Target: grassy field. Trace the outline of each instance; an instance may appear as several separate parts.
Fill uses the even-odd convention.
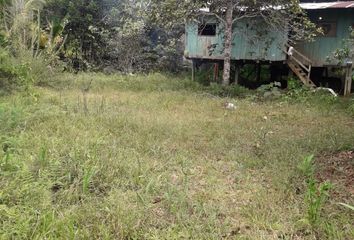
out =
[[[353,205],[353,197],[341,181],[333,182],[328,199],[324,198],[317,210],[318,216],[315,221],[311,221],[310,211],[315,204],[309,200],[308,176],[299,168],[306,157],[315,154],[314,172],[318,169],[316,162],[325,156],[354,150],[354,118],[345,111],[340,100],[319,96],[320,100],[290,101],[284,98],[270,101],[262,101],[252,96],[241,98],[215,97],[190,80],[157,74],[146,76],[111,76],[83,74],[75,76],[64,76],[55,88],[35,88],[30,95],[17,93],[0,98],[0,199],[0,239],[354,239],[353,211],[338,204],[344,202]],[[223,107],[226,102],[232,102],[237,106],[236,110],[228,110]],[[320,188],[320,182],[316,180],[315,188]],[[315,190],[315,198],[319,193]]]

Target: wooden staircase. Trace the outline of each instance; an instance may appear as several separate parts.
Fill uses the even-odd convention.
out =
[[[312,61],[294,48],[288,44],[287,45],[287,46],[289,50],[285,52],[288,56],[287,64],[292,71],[300,80],[304,85],[309,87],[312,88],[316,88],[316,86],[312,80],[310,78],[312,66]]]

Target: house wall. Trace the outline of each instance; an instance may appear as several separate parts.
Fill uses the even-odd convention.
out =
[[[198,22],[193,21],[186,24],[186,40],[185,55],[187,58],[210,59],[223,59],[223,47],[222,49],[223,36],[221,32],[222,30],[218,24],[216,26],[216,36],[202,36],[198,34]],[[205,20],[206,23],[216,23],[216,20],[212,18],[207,19],[209,20]],[[212,50],[213,45],[215,48]]]
[[[255,19],[247,19],[238,22],[234,26],[234,33],[232,55],[232,60],[275,61],[282,61],[286,60],[286,55],[282,50],[282,49],[287,41],[287,34],[277,31],[270,30],[262,21]],[[217,25],[216,36],[202,36],[198,34],[198,23],[196,22],[190,22],[186,24],[186,40],[185,55],[187,58],[208,59],[223,59],[223,42],[224,38],[223,29],[220,28],[220,24]],[[209,18],[206,22],[211,23],[215,23],[217,19]]]
[[[313,61],[314,65],[318,67],[325,66],[337,65],[339,62],[332,58],[335,50],[343,47],[343,39],[347,39],[349,36],[349,27],[354,25],[354,9],[324,9],[322,10],[310,10],[308,14],[310,18],[313,22],[336,22],[337,26],[336,35],[334,36],[322,36],[316,37],[314,42],[298,44],[296,47],[298,50]],[[328,60],[330,56],[332,59]],[[319,20],[321,16],[322,20]]]

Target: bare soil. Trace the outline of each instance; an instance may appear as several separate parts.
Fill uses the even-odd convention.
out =
[[[330,181],[334,186],[332,193],[335,198],[343,200],[346,199],[354,199],[354,150],[350,151],[343,151],[332,154],[325,154],[316,159],[316,163],[317,167],[316,176],[319,182]]]

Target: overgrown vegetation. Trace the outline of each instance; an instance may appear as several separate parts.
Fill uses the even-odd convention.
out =
[[[45,85],[48,79],[55,79],[55,74],[64,71],[68,72],[89,71],[102,71],[107,74],[118,73],[148,72],[157,71],[178,72],[183,68],[182,59],[183,52],[180,38],[183,32],[183,25],[171,28],[165,28],[150,21],[150,17],[145,10],[148,6],[147,1],[102,1],[92,0],[88,1],[50,0],[5,0],[0,2],[0,17],[1,21],[0,28],[1,59],[0,66],[0,85],[2,93],[17,89],[29,89],[33,84]]]
[[[310,184],[308,177],[298,170],[299,163],[308,155],[354,148],[353,118],[347,115],[343,108],[333,108],[330,102],[320,103],[309,98],[307,104],[286,101],[282,99],[261,101],[246,97],[234,99],[215,96],[205,92],[205,88],[187,79],[158,74],[139,76],[88,74],[71,75],[65,74],[51,89],[34,87],[35,97],[18,93],[0,98],[0,235],[2,239],[42,239],[80,239],[95,238],[118,239],[218,239],[222,238],[269,239],[289,238],[310,239],[352,239],[354,234],[351,224],[354,211],[337,204],[341,201],[352,205],[353,199],[340,200],[329,192],[328,201],[322,201],[323,194],[318,195],[318,184]],[[224,109],[225,102],[232,102],[237,106],[236,110]],[[303,218],[316,224],[310,225],[303,224]],[[311,160],[308,168],[314,165]]]
[[[183,25],[172,27],[166,27],[162,25],[158,25],[151,20],[150,9],[151,1],[139,0],[132,1],[126,0],[92,0],[86,1],[80,0],[76,1],[66,0],[48,0],[44,10],[45,19],[54,25],[63,26],[63,35],[67,37],[60,55],[61,59],[67,63],[74,70],[104,70],[108,73],[117,72],[129,73],[136,72],[167,71],[178,72],[181,68],[183,50],[182,49],[181,37],[183,33]]]
[[[30,0],[1,0],[0,56],[0,239],[301,239],[353,239],[353,196],[339,196],[332,191],[346,187],[340,180],[330,185],[318,178],[315,171],[321,171],[314,160],[332,153],[347,151],[350,160],[354,144],[354,102],[304,88],[293,79],[289,79],[287,90],[283,90],[277,82],[264,85],[254,92],[238,85],[223,86],[203,80],[192,82],[188,76],[170,74],[179,71],[182,66],[178,38],[182,32],[179,23],[161,24],[157,10],[170,9],[177,1],[165,1],[166,5],[158,9],[160,1]],[[153,16],[142,11],[149,6]],[[174,12],[180,16],[186,9]],[[276,1],[260,1],[265,5]],[[170,73],[150,73],[159,70]],[[206,1],[195,1],[200,5]]]
[[[45,83],[49,79],[53,78],[56,72],[61,70],[61,64],[57,58],[57,52],[62,46],[63,42],[57,42],[53,39],[61,34],[59,31],[56,32],[57,36],[54,37],[53,26],[48,26],[51,34],[46,35],[42,30],[41,26],[40,13],[44,5],[44,1],[40,0],[25,1],[26,0],[0,1],[1,17],[0,38],[2,39],[0,47],[0,94],[4,94],[16,90],[24,90],[28,91],[33,85],[39,85]],[[47,39],[46,45],[43,45],[43,39]]]

